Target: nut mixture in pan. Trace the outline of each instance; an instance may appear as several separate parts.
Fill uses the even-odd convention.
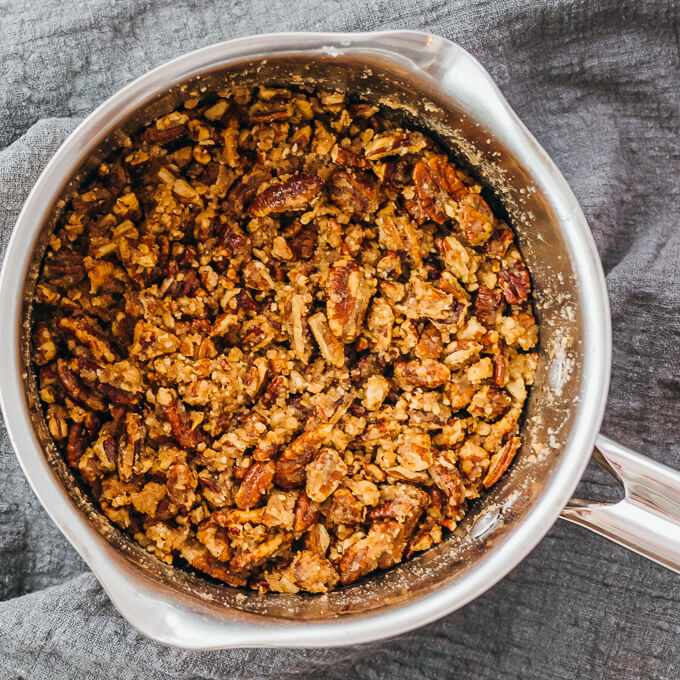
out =
[[[385,569],[437,544],[464,516],[468,502],[498,481],[520,446],[517,423],[535,371],[538,328],[532,314],[530,279],[509,227],[494,215],[473,180],[455,167],[433,139],[382,117],[377,106],[350,102],[342,93],[236,88],[207,100],[196,98],[150,125],[99,169],[72,200],[50,241],[37,289],[33,344],[48,428],[68,462],[88,484],[103,513],[149,551],[168,564],[177,558],[228,584],[267,591],[323,593],[378,568]]]

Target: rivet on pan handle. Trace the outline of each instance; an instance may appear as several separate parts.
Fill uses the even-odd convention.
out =
[[[594,459],[622,484],[625,494],[623,499],[614,503],[598,503],[573,498],[560,514],[562,518],[583,526],[633,551],[670,569],[680,573],[680,472],[645,457],[599,434],[596,443]]]

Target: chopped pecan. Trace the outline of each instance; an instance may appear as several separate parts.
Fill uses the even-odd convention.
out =
[[[395,251],[387,251],[380,260],[376,263],[376,272],[379,277],[386,280],[393,280],[399,278],[402,273],[402,265],[401,260]]]
[[[313,552],[322,556],[325,556],[328,550],[330,543],[330,537],[328,531],[324,525],[320,523],[316,523],[308,530],[304,537],[305,547]]]
[[[68,463],[73,466],[77,466],[78,462],[85,450],[86,446],[86,442],[84,437],[83,426],[81,423],[74,423],[68,430],[68,437],[66,447],[66,455]],[[55,439],[60,439],[63,437],[55,437]]]
[[[458,519],[465,501],[465,492],[463,480],[457,468],[445,456],[441,455],[436,458],[430,471],[432,478],[439,489],[443,492],[446,497],[446,515],[451,518]]]
[[[193,540],[187,540],[182,546],[180,550],[181,556],[193,567],[213,577],[221,580],[233,587],[242,587],[246,584],[247,580],[246,575],[238,573],[229,565],[219,560],[209,552],[208,548],[197,541]]]
[[[257,196],[250,206],[250,212],[257,217],[262,217],[270,214],[304,210],[308,209],[311,203],[320,193],[323,185],[320,179],[315,176],[302,173],[293,176],[281,183],[270,186]]]
[[[348,471],[346,464],[335,450],[325,447],[307,467],[306,484],[306,494],[312,500],[320,503],[326,500],[338,487],[341,481]]]
[[[483,482],[484,488],[489,488],[496,483],[507,469],[512,461],[521,445],[521,441],[519,437],[512,437],[500,451],[492,456],[488,470]]]
[[[322,311],[309,318],[308,323],[314,337],[325,360],[330,364],[339,368],[344,367],[345,357],[344,346],[331,331],[325,314]]]
[[[452,294],[446,293],[433,285],[418,279],[414,279],[409,286],[407,315],[411,318],[427,318],[437,321],[447,322],[452,321],[458,321],[457,306],[454,302]]]
[[[439,224],[443,224],[445,220],[456,216],[457,203],[469,191],[458,177],[453,166],[449,165],[445,156],[435,156],[426,161],[420,161],[413,168],[413,179],[420,205],[429,218]]]
[[[439,359],[443,351],[443,343],[441,333],[432,323],[428,323],[423,330],[419,338],[414,350],[416,357],[420,359]]]
[[[470,193],[461,199],[456,216],[467,242],[471,246],[481,246],[487,242],[494,230],[494,217],[488,205],[484,199],[477,194]]]
[[[156,125],[152,125],[147,128],[142,135],[142,139],[143,139],[153,144],[164,146],[179,139],[181,137],[186,133],[186,126],[182,124],[168,127],[160,130]]]
[[[302,485],[305,480],[305,467],[312,459],[317,450],[330,438],[333,426],[328,423],[303,433],[284,449],[276,464],[276,473],[275,480],[278,485],[285,489],[295,488]]]
[[[258,505],[271,486],[274,477],[275,469],[275,464],[271,461],[264,462],[255,462],[248,470],[235,496],[235,501],[238,508],[242,510],[246,510]]]
[[[285,315],[284,325],[291,340],[291,345],[298,359],[304,363],[308,362],[312,353],[312,348],[307,316],[312,297],[308,294],[294,293],[288,296],[284,309]]]
[[[111,345],[108,341],[95,320],[87,317],[74,318],[62,317],[59,321],[59,328],[69,335],[73,335],[78,341],[88,348],[96,359],[101,359],[110,362],[116,361],[116,356]]]
[[[427,141],[421,133],[417,132],[401,130],[396,130],[375,135],[365,146],[365,157],[371,160],[376,160],[387,156],[411,154],[414,154],[424,149],[427,145]]]
[[[342,146],[336,144],[331,150],[331,158],[333,162],[339,165],[349,166],[362,169],[369,167],[367,160],[363,157]]]
[[[510,408],[512,401],[507,392],[494,386],[486,385],[474,395],[468,408],[469,413],[473,416],[481,418],[487,421],[492,422],[499,418]]]
[[[311,500],[305,491],[302,491],[297,499],[295,507],[295,517],[293,529],[297,532],[305,532],[317,521],[320,515],[320,510],[318,504]]]
[[[481,323],[488,328],[493,328],[505,305],[501,294],[483,287],[480,287],[475,297],[474,308],[475,314]]]
[[[75,285],[85,278],[86,272],[84,261],[82,256],[72,251],[63,248],[56,252],[51,252],[46,259],[44,267],[44,276],[56,286],[66,289]]]
[[[389,393],[390,385],[386,378],[377,375],[375,376],[370,376],[366,382],[365,387],[365,392],[364,405],[369,410],[378,410]]]
[[[326,186],[330,199],[342,210],[358,216],[367,216],[375,212],[379,208],[378,195],[378,182],[375,176],[364,171],[348,167],[343,170],[337,170],[329,178]]]
[[[503,293],[508,304],[520,304],[526,302],[531,290],[531,284],[528,271],[522,260],[519,260],[510,267],[501,270],[500,276],[503,286]]]
[[[493,379],[495,385],[500,388],[505,387],[507,380],[507,363],[503,355],[495,355],[493,358],[493,364],[494,368]]]
[[[362,271],[353,259],[345,257],[337,261],[330,269],[326,285],[327,313],[328,323],[333,334],[345,343],[353,342],[359,335],[370,298],[370,290]]]
[[[421,245],[415,225],[408,217],[392,215],[390,208],[380,211],[376,220],[379,231],[379,242],[384,248],[394,251],[403,251],[407,252],[412,263],[417,267],[422,266],[422,258],[420,250]]]
[[[307,550],[303,550],[298,553],[288,569],[292,581],[299,587],[309,592],[316,593],[326,593],[338,583],[339,577],[330,562],[314,552]]]
[[[333,492],[331,506],[326,519],[335,524],[345,524],[349,525],[358,524],[363,521],[365,515],[366,507],[346,488],[342,487]]]
[[[173,434],[178,443],[183,447],[190,450],[194,450],[200,445],[206,443],[206,437],[202,431],[191,424],[188,414],[184,405],[171,390],[164,388],[159,388],[157,395],[157,402],[161,408],[164,417],[171,426]]]
[[[34,359],[37,365],[44,366],[55,358],[57,354],[57,346],[55,336],[46,322],[37,323],[33,333]]]
[[[247,263],[244,268],[242,274],[244,285],[255,290],[266,291],[274,288],[274,282],[265,264],[256,260]]]
[[[430,389],[434,389],[443,385],[449,380],[450,375],[450,371],[445,364],[429,359],[422,360],[400,360],[395,363],[394,370],[394,380],[401,389],[409,391],[415,388]]]
[[[432,446],[430,436],[425,433],[412,430],[407,430],[399,436],[397,443],[397,454],[399,461],[403,466],[416,472],[428,469],[432,463]]]
[[[123,433],[119,442],[117,463],[119,478],[123,481],[128,481],[132,478],[135,464],[140,458],[144,447],[147,431],[139,414],[133,413],[127,413],[125,417]]]
[[[317,227],[313,224],[305,225],[299,223],[295,223],[287,229],[285,233],[287,244],[296,260],[308,260],[313,257],[316,248],[318,233]]]
[[[229,563],[230,567],[233,571],[239,572],[245,570],[251,570],[260,565],[274,554],[282,545],[286,537],[286,533],[280,532],[251,550],[245,551],[235,556]]]
[[[341,583],[346,585],[355,581],[360,577],[376,567],[381,556],[391,548],[394,540],[400,531],[400,525],[396,522],[388,520],[374,523],[366,537],[360,539],[351,545],[344,553],[338,564]]]
[[[187,464],[183,462],[174,463],[168,470],[167,477],[167,487],[169,497],[177,504],[186,508],[190,508],[194,505],[196,497],[194,492],[197,486],[197,478]]]
[[[395,317],[391,307],[383,298],[375,297],[371,305],[367,320],[367,326],[376,351],[381,352],[388,350],[391,344],[394,321]]]
[[[290,101],[272,100],[270,101],[257,101],[249,108],[249,117],[252,122],[257,123],[280,121],[284,121],[290,118],[293,114],[293,106]]]
[[[501,223],[494,232],[487,242],[483,245],[483,252],[491,258],[499,259],[504,256],[508,248],[514,242],[514,234],[505,224]]]
[[[226,562],[230,560],[232,554],[228,538],[228,532],[210,519],[203,521],[197,528],[196,535],[199,542],[203,544],[216,559],[222,562]]]

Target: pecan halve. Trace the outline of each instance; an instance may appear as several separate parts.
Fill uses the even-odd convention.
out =
[[[302,485],[305,480],[305,472],[304,468],[312,459],[317,450],[330,438],[333,427],[329,422],[311,430],[305,432],[299,436],[290,444],[286,447],[276,463],[276,474],[275,478],[276,484],[285,489],[291,489]]]
[[[271,461],[264,462],[254,462],[248,470],[235,496],[235,501],[238,508],[242,510],[247,510],[258,505],[266,494],[271,486],[274,477],[275,469],[275,464]]]
[[[103,400],[91,389],[85,386],[81,381],[68,367],[67,362],[63,359],[57,359],[57,374],[64,388],[71,398],[80,403],[95,411],[107,411],[107,406]]]
[[[436,223],[443,224],[446,219],[455,217],[456,209],[456,203],[468,192],[467,188],[458,177],[454,168],[447,161],[446,156],[440,155],[431,158],[427,161],[420,161],[413,168],[413,179],[421,208]]]
[[[305,210],[309,207],[313,199],[317,197],[321,191],[323,183],[317,176],[303,173],[299,173],[281,183],[273,185],[266,189],[255,198],[251,204],[249,210],[255,217],[262,217],[274,213]]]
[[[509,466],[521,445],[521,441],[519,437],[512,437],[503,447],[500,451],[492,456],[488,470],[483,482],[484,488],[489,488],[497,482]]]
[[[527,269],[523,262],[519,260],[510,267],[502,269],[500,273],[503,289],[503,293],[508,304],[518,304],[526,302],[531,290],[531,284],[529,274]]]
[[[344,256],[331,267],[326,284],[327,312],[328,323],[333,334],[345,343],[353,342],[359,336],[370,298],[370,290],[362,271],[353,259]]]
[[[330,199],[344,212],[352,213],[358,216],[366,216],[375,212],[379,206],[378,197],[378,180],[373,174],[347,166],[346,169],[335,171],[327,181],[327,189]]]

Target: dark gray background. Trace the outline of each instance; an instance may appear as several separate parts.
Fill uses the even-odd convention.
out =
[[[47,160],[80,119],[121,86],[169,58],[210,43],[247,34],[287,30],[425,29],[462,43],[487,67],[513,106],[565,173],[589,220],[606,270],[614,328],[614,369],[604,431],[612,437],[680,469],[680,142],[680,7],[676,2],[544,2],[451,0],[245,0],[202,2],[163,0],[94,0],[72,4],[58,0],[0,0],[0,244],[3,249],[23,200]],[[351,648],[303,651],[239,650],[194,654],[168,649],[140,637],[116,613],[83,563],[53,526],[24,480],[4,430],[0,425],[0,678],[290,678],[294,677],[427,678],[677,678],[680,652],[680,578],[581,529],[560,522],[518,568],[481,598],[446,619],[393,640]],[[589,470],[579,492],[587,496],[611,496],[613,490],[602,474]]]

